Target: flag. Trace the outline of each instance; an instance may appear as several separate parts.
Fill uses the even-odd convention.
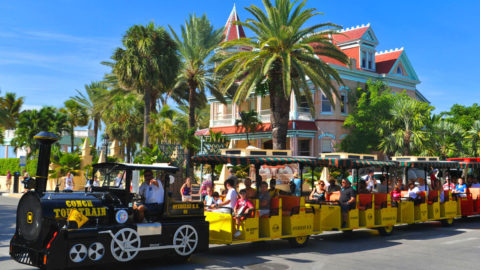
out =
[[[77,210],[76,209],[72,209],[72,210],[68,216],[67,221],[74,221],[77,223],[78,227],[79,228],[83,226],[88,220],[88,218]]]

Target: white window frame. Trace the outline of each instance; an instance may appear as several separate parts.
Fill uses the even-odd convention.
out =
[[[321,94],[321,113],[331,113],[333,112],[332,105],[329,99],[322,93]],[[329,106],[329,111],[323,109],[325,109],[324,106],[324,102],[328,102]]]

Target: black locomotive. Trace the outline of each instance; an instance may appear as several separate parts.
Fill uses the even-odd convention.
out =
[[[125,262],[138,259],[157,258],[167,254],[169,259],[186,260],[194,252],[208,249],[209,228],[204,216],[202,202],[182,202],[174,201],[166,190],[173,180],[171,174],[177,171],[178,167],[116,163],[104,163],[94,165],[94,178],[85,192],[46,192],[46,188],[51,146],[58,138],[54,133],[41,132],[34,137],[40,145],[37,175],[25,183],[26,187],[33,190],[23,195],[19,202],[17,210],[16,231],[10,243],[10,255],[15,261],[46,269],[60,269],[74,267],[82,267],[106,263]],[[164,204],[161,213],[147,215],[144,222],[135,222],[133,206],[134,200],[141,200],[135,192],[138,188],[139,172],[146,169],[157,172],[157,178],[162,180],[164,187]],[[117,175],[121,175],[120,180],[113,178]]]

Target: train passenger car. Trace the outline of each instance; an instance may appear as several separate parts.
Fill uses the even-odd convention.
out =
[[[179,168],[166,165],[158,165],[107,163],[94,165],[94,176],[101,186],[93,185],[88,192],[46,192],[46,183],[50,158],[50,147],[58,138],[54,134],[42,132],[35,137],[40,145],[37,174],[36,178],[26,182],[27,187],[35,189],[23,195],[18,204],[16,230],[10,244],[10,256],[18,262],[46,269],[61,269],[73,267],[85,267],[107,263],[125,262],[137,259],[153,258],[163,255],[180,260],[186,259],[194,252],[208,249],[208,224],[205,220],[202,202],[176,202],[165,191],[163,208],[155,213],[146,212],[147,216],[143,222],[134,221],[133,203],[141,198],[131,192],[132,179],[138,181],[139,172],[147,169],[157,173],[166,190],[173,179],[171,175]]]
[[[480,177],[480,158],[453,158],[448,160],[450,160],[459,162],[459,170],[463,171],[462,176],[466,178],[464,179],[469,185],[464,195],[458,197],[459,203],[460,201],[461,216],[464,217],[475,215],[480,215],[480,185],[478,181]],[[473,179],[476,179],[475,183],[469,182]]]

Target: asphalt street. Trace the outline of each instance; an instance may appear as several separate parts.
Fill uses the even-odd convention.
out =
[[[259,243],[225,246],[211,246],[208,252],[194,255],[188,263],[172,265],[160,260],[154,260],[121,264],[107,267],[103,266],[89,269],[112,269],[121,270],[133,269],[137,270],[152,269],[276,269],[390,269],[478,269],[480,264],[480,218],[469,218],[465,220],[456,220],[454,227],[443,227],[436,222],[397,227],[392,236],[382,237],[376,231],[366,230],[360,230],[347,234],[335,232],[312,237],[307,247],[299,249],[290,248],[288,242],[279,240]],[[0,269],[33,269],[30,267],[19,264],[10,259],[8,253],[9,241],[15,229],[15,216],[18,199],[0,196]]]

